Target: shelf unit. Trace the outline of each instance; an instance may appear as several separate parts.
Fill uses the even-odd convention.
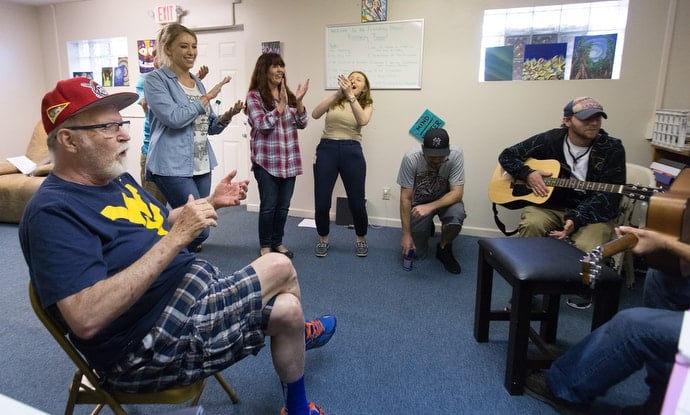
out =
[[[676,150],[659,146],[652,143],[653,155],[653,161],[658,161],[663,158],[683,163],[690,166],[690,150]]]

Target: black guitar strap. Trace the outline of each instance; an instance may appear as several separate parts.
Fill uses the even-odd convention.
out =
[[[498,216],[498,212],[496,203],[492,203],[492,208],[494,215],[494,220],[498,228],[503,234],[507,236],[511,236],[517,233],[518,229],[517,228],[511,231],[506,231],[506,227],[505,226],[499,218]]]

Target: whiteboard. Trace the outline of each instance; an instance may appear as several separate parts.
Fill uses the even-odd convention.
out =
[[[356,70],[363,71],[369,79],[372,89],[421,89],[424,22],[423,18],[412,20],[355,24],[329,25],[325,27],[325,77],[326,89],[338,89],[337,78],[340,73],[346,75]]]

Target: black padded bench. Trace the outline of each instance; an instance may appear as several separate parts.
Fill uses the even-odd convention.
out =
[[[609,320],[618,310],[622,278],[611,268],[604,266],[594,291],[583,283],[581,276],[583,252],[566,242],[550,237],[519,238],[519,237],[482,238],[478,241],[479,247],[475,312],[474,335],[477,342],[487,342],[490,321],[510,321],[505,378],[505,386],[511,395],[523,394],[524,382],[528,369],[547,369],[555,357],[548,349],[548,343],[555,343],[561,295],[592,293],[593,300],[592,330]],[[510,310],[492,310],[491,305],[494,270],[512,286],[512,297]],[[530,337],[541,353],[540,357],[528,358],[528,345]],[[532,296],[544,294],[541,310],[532,310]],[[530,321],[540,321],[539,334],[531,327]]]

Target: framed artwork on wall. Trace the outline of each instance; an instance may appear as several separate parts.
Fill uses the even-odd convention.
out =
[[[280,41],[267,41],[261,43],[261,52],[262,54],[267,53],[275,53],[279,54],[281,53],[280,48]]]
[[[362,0],[361,15],[361,22],[378,22],[387,20],[387,0]]]

